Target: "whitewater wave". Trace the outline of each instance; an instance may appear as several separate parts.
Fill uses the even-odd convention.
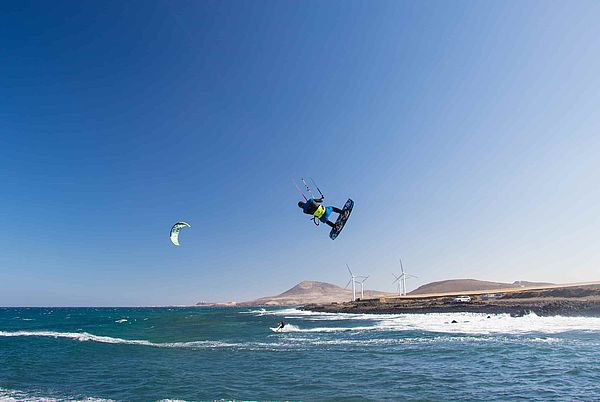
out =
[[[59,402],[57,401],[66,402],[110,402],[113,400],[107,399],[103,399],[90,397],[80,398],[58,398],[36,395],[32,393],[28,393],[23,391],[0,388],[0,401],[7,402],[40,402],[38,401],[47,402]]]
[[[0,337],[39,337],[62,338],[83,342],[94,342],[112,344],[134,345],[161,348],[174,348],[204,350],[209,349],[221,349],[225,348],[229,349],[248,350],[266,350],[279,351],[283,348],[288,348],[295,349],[300,345],[288,342],[248,342],[232,343],[217,341],[200,341],[178,342],[158,343],[145,340],[133,340],[103,336],[94,335],[86,332],[77,333],[65,332],[43,331],[13,331],[15,332],[0,331]]]
[[[488,342],[514,344],[514,343],[553,344],[561,343],[567,341],[559,338],[538,336],[531,338],[525,338],[510,336],[486,335],[462,335],[444,334],[413,337],[389,337],[378,339],[359,339],[344,337],[332,337],[324,334],[320,335],[316,333],[346,331],[350,328],[320,328],[304,329],[291,325],[286,334],[272,334],[270,342],[250,342],[230,343],[215,341],[203,341],[156,343],[145,340],[129,340],[104,336],[99,336],[86,333],[66,333],[47,331],[20,331],[12,332],[0,331],[0,336],[7,337],[30,336],[61,338],[65,338],[83,342],[94,342],[143,346],[161,348],[174,348],[191,350],[228,349],[262,351],[295,351],[315,347],[358,347],[362,348],[369,347],[399,347],[403,349],[416,347],[420,348],[424,345],[444,343],[484,343]],[[580,341],[579,343],[589,346],[600,346],[597,341]],[[15,400],[41,400],[38,398],[27,399],[15,396]],[[6,399],[9,395],[0,393],[0,400]],[[567,340],[572,344],[574,340]]]
[[[533,333],[554,334],[573,331],[600,332],[600,317],[567,317],[561,316],[541,317],[531,313],[521,317],[513,317],[507,314],[455,313],[403,314],[367,314],[327,313],[313,312],[289,308],[279,310],[261,311],[259,315],[274,315],[283,316],[289,319],[298,319],[302,321],[331,321],[353,323],[357,321],[370,325],[305,328],[289,324],[284,328],[291,327],[286,332],[333,332],[356,331],[413,331],[439,333],[482,335],[501,334],[529,334]]]
[[[183,342],[157,343],[145,340],[133,340],[104,336],[95,335],[85,332],[66,332],[44,331],[16,331],[12,332],[4,331],[0,331],[0,337],[41,337],[62,338],[71,339],[83,342],[95,342],[111,344],[141,345],[146,346],[168,348],[217,348],[243,346],[243,344],[219,342],[220,341],[199,341]]]
[[[453,314],[448,313],[444,314],[424,314],[417,317],[406,316],[396,317],[381,321],[378,325],[382,330],[413,330],[429,332],[434,332],[489,335],[494,334],[529,334],[533,333],[554,334],[574,331],[595,332],[600,332],[600,318],[586,317],[564,317],[560,316],[548,317],[540,317],[532,313],[521,317],[512,317],[507,314],[492,315],[469,313]]]
[[[301,328],[295,325],[291,324],[287,324],[281,329],[275,328],[271,328],[272,332],[287,333],[292,333],[296,332],[305,333],[325,333],[338,332],[361,331],[377,329],[377,326],[352,327],[327,327],[305,328]]]
[[[272,312],[273,311],[267,311],[266,309],[262,308],[261,309],[244,311],[238,312],[241,314],[250,314],[258,316],[265,315],[273,315]]]

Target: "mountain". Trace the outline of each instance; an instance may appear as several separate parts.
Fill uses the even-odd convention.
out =
[[[319,304],[350,301],[352,298],[352,290],[343,288],[333,284],[315,281],[303,281],[290,289],[278,295],[269,297],[265,297],[250,301],[237,303],[238,306],[251,305],[272,305],[276,306],[295,305],[302,305],[314,303]],[[393,295],[391,293],[369,290],[364,290],[364,298],[374,298]],[[356,294],[360,298],[360,289],[357,289]]]
[[[506,283],[485,281],[470,279],[455,279],[449,280],[428,283],[408,293],[412,295],[422,294],[441,293],[468,291],[486,290],[507,289],[525,287],[531,287],[549,285],[553,285],[550,283],[538,282],[516,281],[512,283]]]

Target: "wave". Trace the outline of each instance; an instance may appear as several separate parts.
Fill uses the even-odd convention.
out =
[[[351,323],[359,321],[364,325],[353,326],[333,327],[304,328],[288,324],[291,329],[281,332],[330,332],[353,331],[412,331],[440,333],[484,335],[493,334],[528,334],[533,333],[554,334],[574,331],[593,332],[600,332],[600,317],[567,317],[561,316],[541,317],[531,313],[521,317],[513,317],[507,314],[455,313],[403,314],[362,314],[340,313],[322,313],[287,308],[265,312],[261,311],[259,315],[274,315],[283,316],[289,319],[297,319],[301,322],[320,321],[330,321]]]
[[[241,346],[242,344],[228,343],[216,341],[199,341],[183,342],[157,343],[145,340],[133,340],[104,336],[95,335],[85,332],[66,332],[44,331],[13,331],[15,332],[0,331],[0,337],[41,337],[62,338],[71,339],[83,342],[93,342],[113,344],[137,345],[168,348],[179,348],[183,347],[198,348],[208,348],[231,347]]]
[[[201,341],[158,343],[142,340],[129,340],[104,336],[99,336],[86,333],[66,333],[47,331],[34,332],[22,331],[10,332],[0,331],[0,336],[8,337],[29,336],[63,338],[86,342],[94,342],[143,346],[161,348],[171,348],[192,350],[223,349],[254,351],[273,351],[277,352],[286,351],[310,350],[315,347],[320,348],[352,347],[365,348],[397,347],[406,348],[421,348],[425,345],[444,343],[484,343],[488,342],[508,344],[522,343],[543,344],[557,344],[567,342],[572,345],[573,341],[559,338],[539,336],[531,337],[523,337],[487,335],[445,334],[419,336],[399,337],[392,335],[391,337],[362,339],[353,337],[331,336],[327,334],[320,335],[315,333],[326,333],[356,330],[356,328],[316,328],[304,329],[291,325],[286,334],[273,334],[269,336],[270,341],[264,342],[251,342],[229,343],[217,341]],[[0,392],[0,401],[12,396],[14,400],[40,400],[39,397],[24,398]],[[587,347],[598,347],[600,343],[596,340],[577,340],[578,343]]]
[[[260,308],[262,309],[244,311],[238,312],[241,314],[250,314],[259,316],[264,315],[271,315],[272,312],[267,310],[263,308]]]
[[[271,328],[272,332],[285,333],[291,333],[295,332],[308,333],[321,333],[340,332],[344,332],[360,330],[368,330],[375,329],[375,326],[367,327],[328,327],[306,328],[299,328],[298,326],[291,324],[287,324],[281,329],[275,328]]]
[[[74,402],[78,401],[85,402],[111,402],[112,400],[108,399],[104,399],[91,397],[79,398],[66,398],[62,397],[58,398],[45,396],[41,396],[36,394],[17,390],[6,389],[0,387],[0,400],[4,402],[36,402],[40,401],[49,402],[59,402],[57,401],[66,402]]]
[[[507,314],[492,315],[471,313],[463,313],[457,314],[445,313],[443,314],[420,314],[415,317],[405,315],[382,320],[378,325],[382,330],[412,330],[428,332],[487,335],[498,334],[514,334],[512,335],[539,333],[548,334],[554,334],[574,331],[595,332],[600,332],[600,318],[590,317],[564,317],[560,316],[548,317],[540,317],[532,313],[521,317],[512,317]]]
[[[106,336],[101,336],[95,335],[85,332],[78,332],[74,333],[70,332],[38,331],[13,331],[15,332],[0,331],[0,337],[39,337],[62,338],[85,342],[93,342],[115,344],[133,345],[163,348],[199,349],[203,350],[210,349],[228,348],[242,350],[265,350],[278,351],[284,348],[296,349],[299,345],[287,342],[248,342],[232,343],[217,341],[200,341],[178,342],[158,343],[145,340],[131,340]]]

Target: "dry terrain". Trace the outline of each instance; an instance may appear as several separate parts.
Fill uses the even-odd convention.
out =
[[[485,281],[472,279],[453,279],[441,281],[433,282],[423,285],[409,293],[409,295],[417,295],[454,292],[473,291],[479,291],[503,289],[516,289],[552,285],[552,283],[533,282],[521,281],[516,281],[512,283],[506,283]]]
[[[352,290],[343,288],[333,284],[315,281],[303,281],[290,289],[278,295],[274,296],[265,297],[250,301],[234,303],[228,303],[227,306],[294,306],[310,304],[322,304],[347,301],[352,299]],[[391,293],[383,292],[365,289],[364,294],[365,298],[377,298],[394,295]],[[356,293],[360,297],[360,287]],[[201,305],[209,305],[206,302]]]
[[[513,315],[522,315],[532,312],[538,315],[585,315],[600,316],[600,283],[586,283],[584,284],[554,285],[542,285],[523,288],[515,288],[488,290],[479,290],[455,292],[442,292],[433,294],[384,297],[373,299],[333,304],[307,305],[303,308],[307,310],[329,312],[368,313],[436,313],[459,312],[496,313],[507,313]],[[468,296],[472,299],[467,302],[458,302],[454,299],[458,296]]]

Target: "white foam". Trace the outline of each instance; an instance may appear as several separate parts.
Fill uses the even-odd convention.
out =
[[[109,402],[113,400],[108,399],[104,399],[88,397],[82,399],[66,398],[68,399],[63,398],[57,399],[57,398],[41,396],[35,396],[22,391],[0,388],[0,401],[5,402],[56,402],[60,401],[73,402],[79,401],[84,402]]]
[[[26,336],[37,337],[42,337],[65,338],[81,341],[90,341],[104,343],[111,343],[116,344],[118,343],[143,345],[152,346],[156,345],[151,342],[143,340],[127,340],[119,338],[115,338],[106,336],[99,336],[84,332],[66,332],[44,331],[16,331],[12,332],[4,331],[0,331],[0,336],[7,337],[22,337]]]
[[[507,314],[455,313],[405,314],[361,314],[312,312],[295,309],[281,309],[261,313],[261,315],[273,315],[284,316],[289,319],[298,319],[302,321],[324,321],[349,322],[360,321],[364,324],[372,321],[372,325],[324,327],[304,329],[300,327],[291,325],[290,330],[282,332],[329,332],[352,331],[417,331],[441,333],[472,334],[476,335],[495,334],[523,334],[534,333],[553,334],[574,331],[600,332],[600,317],[566,317],[560,316],[542,317],[532,314],[520,317],[512,317]]]
[[[200,341],[180,342],[156,343],[145,340],[129,340],[104,336],[98,336],[84,332],[80,333],[45,331],[16,331],[14,332],[0,331],[0,337],[40,337],[63,338],[84,342],[93,342],[144,346],[162,348],[204,349],[234,348],[246,350],[280,350],[283,348],[292,348],[296,349],[301,343],[279,342],[253,342],[231,343],[216,341]],[[302,332],[315,332],[313,331],[299,331]]]
[[[403,331],[408,330],[430,332],[473,334],[485,335],[490,334],[528,334],[533,333],[554,334],[575,331],[600,332],[600,318],[592,317],[564,317],[560,316],[546,317],[540,317],[534,314],[530,314],[520,317],[512,317],[507,314],[492,315],[471,313],[462,313],[456,314],[445,313],[441,314],[426,314],[394,316],[383,320],[376,325],[383,330]]]
[[[264,315],[271,315],[271,312],[263,308],[257,310],[241,311],[240,314],[251,314],[259,316]]]
[[[343,332],[361,330],[366,330],[377,329],[373,326],[363,327],[328,327],[306,328],[299,328],[298,326],[291,324],[287,324],[281,329],[271,328],[274,332],[289,333],[293,332],[312,333],[320,333],[339,332]]]
[[[40,337],[63,338],[71,339],[83,342],[95,342],[113,344],[139,345],[166,348],[217,348],[243,346],[243,344],[228,343],[216,341],[200,341],[184,342],[156,343],[145,340],[131,340],[106,336],[101,336],[95,335],[85,332],[75,332],[77,333],[67,332],[41,331],[13,331],[15,332],[0,331],[0,337]]]
[[[129,321],[126,319],[118,319],[120,320],[116,320],[115,323],[123,323]]]

